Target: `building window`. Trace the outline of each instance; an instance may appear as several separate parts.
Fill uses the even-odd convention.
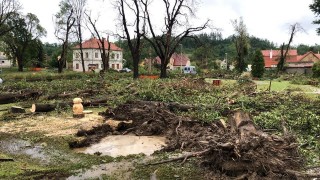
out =
[[[87,51],[85,54],[85,58],[89,58],[89,53]]]
[[[79,58],[79,53],[75,53],[75,57],[78,58]]]
[[[111,55],[111,59],[115,59],[115,54],[113,52]]]
[[[98,58],[98,53],[96,52],[95,54],[95,58]]]
[[[121,69],[119,68],[119,64],[116,65],[117,69]]]
[[[119,59],[119,54],[116,54],[116,59]]]
[[[115,64],[112,64],[112,69],[115,69]]]
[[[79,69],[79,64],[76,64],[76,69]]]

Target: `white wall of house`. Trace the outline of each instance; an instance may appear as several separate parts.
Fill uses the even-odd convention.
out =
[[[103,65],[100,50],[98,49],[84,49],[83,52],[84,57],[85,71],[90,71],[91,67],[99,71],[103,69]],[[123,68],[123,56],[122,51],[111,51],[110,54],[109,67],[116,70],[119,70]],[[73,71],[77,71],[82,72],[82,64],[80,55],[80,51],[80,49],[73,50]]]
[[[12,61],[10,60],[4,60],[0,59],[0,67],[3,68],[8,68],[12,66]]]
[[[12,60],[9,60],[3,52],[0,52],[0,68],[8,68],[12,66]]]

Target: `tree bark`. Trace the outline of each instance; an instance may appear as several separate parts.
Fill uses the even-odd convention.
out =
[[[53,111],[59,108],[63,108],[70,107],[71,105],[71,103],[56,103],[52,104],[32,104],[32,106],[30,110],[30,111],[34,113],[35,112],[48,112]]]
[[[25,109],[21,107],[16,106],[12,106],[10,110],[11,113],[26,113]]]
[[[27,99],[32,98],[36,98],[41,94],[38,92],[25,92],[27,93],[17,94],[1,94],[0,97],[0,104],[6,104],[13,103],[18,101]]]

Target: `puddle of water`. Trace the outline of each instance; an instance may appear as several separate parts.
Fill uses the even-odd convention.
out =
[[[150,155],[154,153],[156,151],[161,149],[166,145],[165,140],[166,142],[166,138],[162,137],[150,136],[144,136],[124,135],[121,135],[117,136],[109,136],[105,138],[104,138],[98,143],[86,148],[80,148],[75,150],[78,152],[89,154],[93,154],[99,151],[102,155],[106,155],[114,157],[121,156],[125,156],[133,154],[138,154],[142,153],[146,155]]]

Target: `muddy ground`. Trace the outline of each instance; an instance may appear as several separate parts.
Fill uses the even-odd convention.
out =
[[[175,104],[147,101],[128,101],[128,102],[114,109],[110,109],[100,113],[107,120],[111,119],[119,121],[132,121],[132,124],[123,123],[116,127],[116,130],[107,124],[95,127],[90,130],[79,130],[76,136],[87,137],[79,141],[70,142],[70,148],[87,146],[97,142],[102,138],[108,135],[134,134],[138,136],[163,136],[167,138],[167,146],[163,148],[162,152],[189,152],[189,155],[172,160],[178,163],[184,163],[190,157],[196,156],[198,166],[204,168],[211,177],[215,177],[221,179],[237,178],[242,179],[295,179],[301,177],[296,173],[302,170],[304,162],[298,151],[298,145],[295,137],[289,134],[280,137],[275,135],[265,133],[258,130],[259,133],[253,133],[244,138],[240,138],[239,132],[233,132],[229,123],[224,123],[223,120],[212,123],[204,123],[188,117],[176,115],[177,110],[187,110],[194,107],[186,105],[182,106]]]
[[[164,102],[150,101],[164,96],[156,97],[153,92],[154,86],[148,91],[138,91],[139,84],[129,81],[126,85],[126,91],[115,88],[108,91],[115,93],[114,97],[120,97],[128,91],[130,96],[136,96],[131,99],[141,99],[143,92],[145,96],[143,100],[130,100],[123,103],[122,99],[116,102],[121,102],[116,106],[100,107],[99,110],[80,119],[72,118],[71,109],[61,113],[57,111],[46,113],[25,114],[9,116],[6,115],[0,123],[0,133],[1,137],[0,150],[0,158],[9,160],[13,158],[14,162],[0,162],[0,170],[0,177],[21,179],[23,177],[31,177],[28,179],[54,179],[79,178],[76,174],[92,167],[92,171],[84,175],[88,178],[96,172],[103,173],[108,170],[107,176],[103,179],[222,179],[308,179],[320,176],[315,172],[305,171],[305,161],[299,150],[299,145],[295,136],[285,132],[281,136],[265,132],[252,123],[250,116],[246,116],[240,124],[234,125],[234,115],[242,104],[235,101],[244,94],[251,96],[256,95],[255,84],[239,87],[239,92],[228,95],[223,95],[210,104],[199,105],[181,104],[168,101]],[[97,143],[103,138],[109,135],[123,135],[128,134],[140,136],[161,136],[167,139],[167,144],[160,152],[156,152],[150,159],[140,155],[116,158],[101,156],[99,152],[94,155],[87,155],[76,153],[72,149],[80,147],[85,147]],[[164,90],[170,86],[169,92],[176,91],[188,97],[202,90],[214,94],[228,89],[217,90],[213,87],[206,84],[203,79],[190,80],[186,79],[182,81],[162,84],[155,87]],[[216,111],[221,114],[223,119],[212,119],[208,122],[187,116],[199,108],[208,111]],[[269,106],[278,106],[272,98],[272,93],[260,100]],[[261,106],[256,102],[251,102],[256,110],[251,112],[257,114],[267,107]],[[117,168],[116,173],[110,173],[107,167],[113,162]],[[119,123],[116,127],[112,126],[107,122],[111,120]],[[9,176],[1,172],[11,172]],[[112,99],[110,95],[101,95]],[[65,96],[60,98],[65,101]],[[282,96],[274,96],[278,99]],[[231,104],[236,106],[230,108]]]

